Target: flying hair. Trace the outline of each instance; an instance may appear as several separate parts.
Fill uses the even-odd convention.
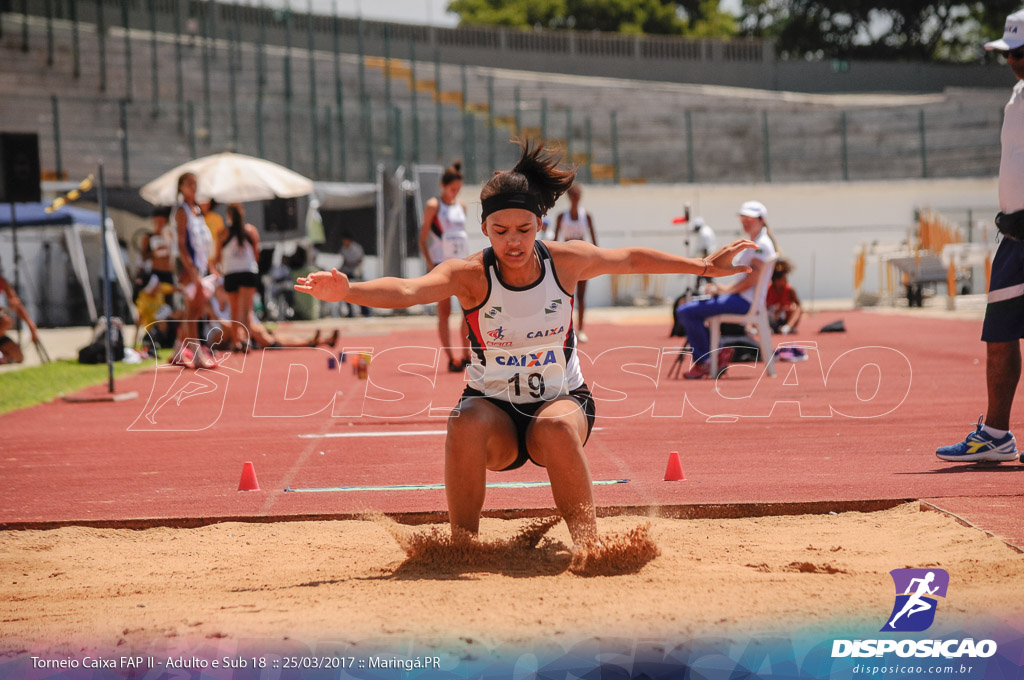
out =
[[[541,144],[535,144],[528,140],[514,140],[521,147],[521,158],[511,170],[497,171],[486,183],[481,190],[481,201],[500,194],[528,194],[534,198],[543,215],[556,203],[557,199],[573,185],[577,171],[576,167],[560,168],[562,154]]]

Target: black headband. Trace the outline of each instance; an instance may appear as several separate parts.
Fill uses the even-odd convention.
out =
[[[529,211],[539,217],[543,215],[541,208],[537,201],[536,197],[531,194],[515,192],[517,193],[500,193],[489,197],[482,200],[482,213],[481,220],[485,220],[491,214],[500,210],[509,209],[520,209]]]

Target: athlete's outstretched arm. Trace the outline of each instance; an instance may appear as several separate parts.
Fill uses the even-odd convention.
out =
[[[307,293],[323,301],[332,302],[344,301],[367,307],[388,308],[404,308],[416,305],[433,303],[463,292],[459,283],[462,272],[472,265],[464,260],[453,260],[441,263],[425,275],[410,279],[385,277],[363,282],[351,283],[347,276],[336,269],[315,272],[307,276],[298,278],[294,287],[296,291]]]
[[[581,242],[566,244],[576,250],[574,254],[582,259],[579,278],[583,280],[606,274],[623,274],[632,273],[655,274],[673,273],[694,274],[710,277],[719,277],[751,272],[751,267],[734,265],[732,260],[743,250],[758,247],[752,240],[737,240],[721,248],[706,258],[692,258],[679,256],[648,248],[634,247],[604,249]]]

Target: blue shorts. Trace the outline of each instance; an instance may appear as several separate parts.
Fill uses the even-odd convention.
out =
[[[1010,342],[1024,338],[1024,242],[1003,237],[1000,243],[992,264],[991,276],[986,310],[981,339],[985,342]]]

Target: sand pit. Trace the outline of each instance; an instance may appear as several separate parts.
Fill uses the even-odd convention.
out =
[[[447,526],[402,526],[382,518],[359,521],[219,524],[196,529],[115,530],[71,527],[45,531],[0,532],[0,652],[9,657],[27,652],[81,653],[85,650],[162,649],[235,642],[380,644],[410,640],[440,648],[470,650],[607,636],[678,639],[699,635],[740,635],[844,623],[877,631],[894,604],[889,570],[904,567],[941,567],[950,573],[950,589],[936,625],[953,630],[979,617],[1009,622],[1024,620],[1024,560],[1018,552],[982,532],[912,503],[882,512],[724,520],[686,520],[619,516],[599,519],[599,528],[617,554],[595,573],[615,575],[585,575],[570,571],[569,535],[563,522],[548,527],[535,520],[482,520],[483,547],[459,551],[443,545]],[[642,560],[623,559],[622,545],[646,546]]]

